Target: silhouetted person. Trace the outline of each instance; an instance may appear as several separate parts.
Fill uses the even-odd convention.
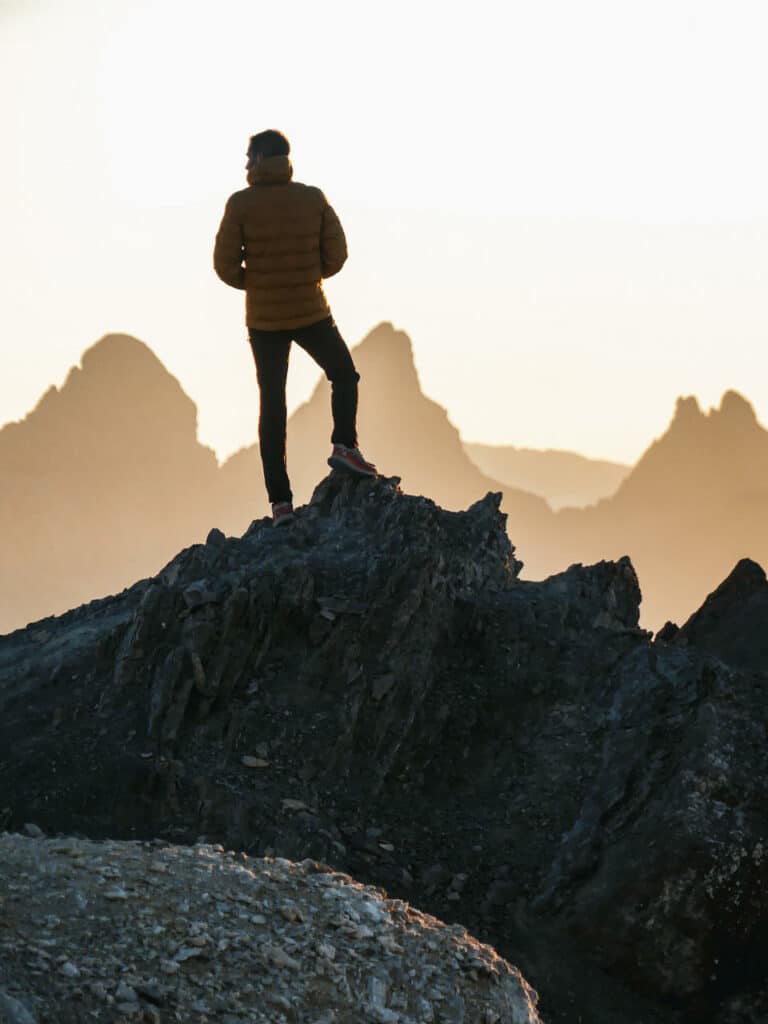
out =
[[[321,281],[339,272],[347,259],[347,243],[339,219],[321,189],[294,181],[289,142],[281,132],[268,130],[250,137],[246,164],[248,187],[229,196],[214,244],[214,270],[227,285],[246,291],[246,322],[260,389],[259,442],[265,480],[275,526],[293,520],[292,494],[286,466],[286,381],[291,341],[295,341],[322,367],[332,386],[333,446],[328,465],[364,476],[376,476],[376,467],[364,459],[358,449],[356,426],[359,376],[348,348],[335,323]]]

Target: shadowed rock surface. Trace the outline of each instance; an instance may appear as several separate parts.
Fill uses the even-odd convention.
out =
[[[31,820],[48,832],[192,842],[200,836],[255,855],[317,858],[450,921],[459,921],[515,963],[540,994],[540,1013],[547,1022],[758,1024],[765,987],[767,771],[765,671],[735,667],[706,651],[704,630],[687,644],[656,641],[638,627],[640,590],[629,560],[579,565],[540,583],[524,582],[494,494],[463,512],[446,512],[426,499],[400,494],[394,480],[356,481],[333,475],[324,480],[291,529],[256,520],[241,539],[212,531],[206,543],[183,550],[156,578],[0,639],[0,741],[5,827],[18,829]]]
[[[768,585],[765,572],[761,566],[749,559],[742,559],[724,581],[706,600],[701,608],[678,630],[673,625],[667,628],[667,637],[675,643],[699,648],[720,658],[729,664],[760,672],[768,666]]]

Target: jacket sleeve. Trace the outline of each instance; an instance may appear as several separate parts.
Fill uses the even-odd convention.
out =
[[[328,278],[339,272],[346,261],[348,253],[345,235],[338,216],[327,200],[323,196],[325,203],[322,218],[320,246],[321,254],[322,274],[323,278]]]
[[[226,203],[224,214],[216,236],[213,257],[214,269],[219,278],[227,284],[241,290],[245,290],[245,271],[242,265],[244,257],[244,250],[242,228],[234,211],[233,196]]]

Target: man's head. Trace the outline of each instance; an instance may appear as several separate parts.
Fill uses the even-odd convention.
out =
[[[281,155],[290,155],[290,143],[284,134],[276,130],[270,129],[252,136],[249,141],[246,169],[250,170],[256,167],[263,158]]]

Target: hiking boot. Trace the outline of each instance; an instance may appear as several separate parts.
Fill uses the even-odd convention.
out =
[[[357,448],[350,448],[340,444],[334,444],[332,454],[327,460],[329,465],[334,468],[347,471],[357,475],[373,477],[378,475],[375,465],[366,461]]]
[[[294,514],[293,507],[291,502],[276,502],[272,504],[273,527],[285,525],[290,523],[295,519]]]

